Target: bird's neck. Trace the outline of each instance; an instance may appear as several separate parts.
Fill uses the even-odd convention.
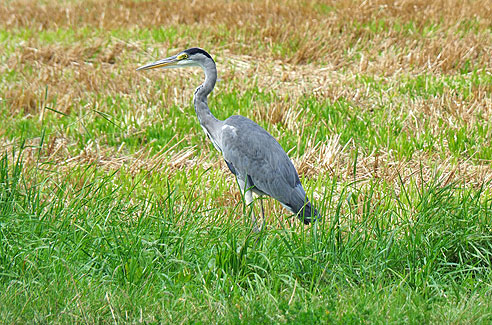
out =
[[[219,121],[215,117],[211,112],[208,106],[207,98],[213,89],[215,85],[217,78],[217,72],[214,61],[210,60],[210,62],[207,62],[203,69],[205,73],[205,79],[204,83],[197,88],[194,95],[194,101],[195,111],[199,120],[200,124],[206,129],[210,131],[213,125]]]

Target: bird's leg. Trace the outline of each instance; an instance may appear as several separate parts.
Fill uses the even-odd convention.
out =
[[[238,177],[237,178],[238,184],[242,193],[244,196],[245,203],[247,207],[251,206],[251,213],[252,217],[253,231],[255,232],[259,232],[259,230],[256,223],[256,219],[253,206],[252,204],[253,202],[252,190],[246,188],[246,184],[245,181]]]
[[[245,193],[245,198],[246,204],[247,206],[251,206],[251,212],[253,228],[253,231],[256,233],[260,231],[258,228],[257,224],[254,210],[253,205],[253,197],[252,192],[251,190],[247,190]]]
[[[263,230],[265,226],[265,217],[263,204],[263,200],[261,196],[260,197],[260,203],[262,215],[262,223],[261,230]]]

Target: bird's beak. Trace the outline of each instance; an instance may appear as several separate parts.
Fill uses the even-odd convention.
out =
[[[180,60],[176,55],[164,59],[147,64],[136,69],[137,71],[140,70],[145,70],[159,68],[172,67],[176,65]]]

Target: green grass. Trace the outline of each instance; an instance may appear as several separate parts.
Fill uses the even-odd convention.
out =
[[[273,221],[279,226],[253,235],[241,206],[209,210],[200,203],[219,194],[207,191],[199,184],[221,177],[208,170],[196,170],[184,177],[178,175],[164,182],[159,175],[144,171],[133,177],[123,170],[107,174],[94,166],[80,167],[63,176],[54,171],[47,175],[39,168],[23,169],[21,153],[12,158],[3,157],[0,161],[0,314],[5,322],[55,322],[141,321],[272,322],[288,321],[299,322],[429,322],[487,322],[492,320],[492,240],[490,183],[471,190],[459,184],[444,184],[436,177],[426,185],[410,184],[397,192],[383,183],[337,185],[338,181],[326,179],[326,193],[319,203],[325,219],[314,227],[283,228],[281,221]],[[218,182],[218,191],[224,190],[225,182]]]
[[[5,18],[0,29],[0,247],[0,319],[6,323],[108,323],[112,322],[181,323],[483,323],[492,323],[492,187],[489,170],[492,157],[492,123],[490,119],[491,74],[487,53],[492,33],[487,19],[461,11],[449,20],[433,5],[425,18],[385,5],[354,9],[341,1],[330,6],[313,2],[300,9],[287,1],[275,16],[250,15],[246,5],[234,20],[199,14],[194,8],[180,7],[190,15],[166,25],[152,25],[153,17],[100,24],[99,5],[87,5],[92,14],[78,26],[68,26],[63,15],[43,26],[43,15],[11,25]],[[308,162],[300,176],[304,188],[324,218],[314,226],[305,227],[268,200],[266,229],[259,234],[251,233],[250,210],[245,208],[231,175],[216,162],[222,159],[200,129],[190,98],[202,79],[202,74],[133,73],[139,65],[193,45],[209,49],[218,63],[220,81],[209,99],[211,110],[220,120],[237,113],[251,118],[272,134],[300,167]],[[107,7],[121,14],[137,10],[131,1]],[[277,107],[295,113],[281,120],[267,116]],[[340,139],[333,157],[320,149],[334,139]],[[213,7],[232,17],[238,2]],[[42,8],[14,1],[26,15]],[[59,4],[76,18],[72,1]],[[176,156],[188,149],[191,155],[180,163]],[[303,155],[316,148],[314,157]]]

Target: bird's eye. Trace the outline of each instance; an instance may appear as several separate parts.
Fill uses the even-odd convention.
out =
[[[182,53],[184,54],[180,54],[177,58],[179,59],[177,60],[183,60],[188,58],[188,55],[186,53]]]

